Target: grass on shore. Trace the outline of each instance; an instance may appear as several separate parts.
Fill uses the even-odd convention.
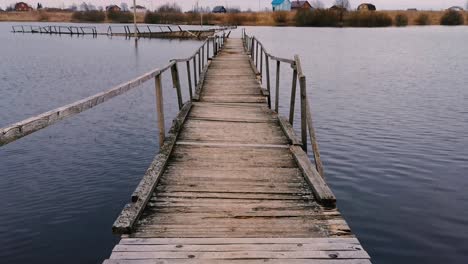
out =
[[[296,12],[262,12],[258,13],[242,13],[220,14],[205,14],[203,17],[203,23],[213,25],[224,25],[255,26],[292,26],[301,25],[300,20],[311,19],[304,17],[296,16]],[[394,22],[407,18],[407,25],[440,25],[445,11],[379,11],[371,13],[378,13],[381,20],[385,22],[385,26],[392,26],[388,22],[388,17]],[[29,12],[0,12],[0,21],[29,22],[43,21],[54,22],[94,22],[84,19],[73,19],[73,12],[59,11],[55,12],[37,11]],[[362,20],[370,18],[357,12],[347,12],[344,16],[344,21],[336,22],[333,16],[329,17],[329,12],[324,10],[321,14],[316,14],[314,19],[309,26],[355,26],[366,25]],[[167,15],[154,18],[146,21],[152,23],[160,23],[199,24],[201,19],[199,14],[187,13],[179,13],[176,15]],[[104,20],[99,20],[99,22],[108,23],[125,23],[129,20],[129,16],[121,17],[122,16],[111,17],[107,16]],[[136,15],[138,23],[145,23],[145,14],[140,13]],[[463,12],[462,15],[468,25],[468,12]],[[346,24],[346,20],[351,17],[355,20]],[[374,16],[369,19],[375,19]]]

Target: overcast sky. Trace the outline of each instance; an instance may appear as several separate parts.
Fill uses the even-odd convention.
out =
[[[445,9],[451,6],[457,5],[465,7],[467,0],[350,0],[352,7],[354,8],[362,2],[370,2],[376,5],[378,9],[405,9],[409,8],[428,9],[436,10]],[[233,1],[221,0],[198,0],[199,4],[203,6],[208,6],[212,7],[216,5],[221,5],[235,7],[239,7],[244,10],[249,8],[255,11],[257,10],[271,7],[271,0],[237,0]],[[137,4],[145,6],[152,9],[164,3],[170,2],[179,4],[185,10],[190,10],[197,0],[137,0]],[[84,1],[82,0],[21,0],[35,6],[39,1],[43,6],[58,7],[67,7],[74,3],[78,4]],[[119,5],[124,2],[129,3],[130,7],[133,0],[84,0],[98,6],[105,6],[111,4],[115,4]],[[20,0],[0,0],[0,6],[5,7]],[[335,0],[321,0],[326,6],[330,6]]]

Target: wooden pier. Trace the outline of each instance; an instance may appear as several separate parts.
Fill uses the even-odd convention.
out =
[[[155,86],[161,149],[113,226],[113,232],[122,238],[104,264],[133,263],[139,264],[226,263],[250,264],[259,263],[369,264],[371,259],[354,235],[336,207],[336,199],[326,183],[316,140],[306,91],[307,85],[298,56],[291,60],[272,56],[258,40],[243,33],[243,39],[228,39],[224,36],[207,39],[192,57],[172,61],[162,69],[158,69],[110,90],[0,130],[0,144],[6,144],[58,121],[62,113],[76,114],[136,87],[143,82],[155,78]],[[279,94],[281,64],[286,64],[293,72],[291,91],[290,115],[287,119],[278,115],[280,101],[277,95],[274,105],[271,100],[270,60],[275,61],[277,75],[274,91]],[[180,109],[169,133],[165,134],[163,98],[161,75],[170,70]],[[190,100],[183,104],[178,64],[186,66]],[[301,136],[297,137],[292,127],[297,97],[299,100]],[[313,164],[306,153],[308,138],[312,147]],[[261,78],[265,69],[266,81]],[[296,85],[300,88],[296,95]]]

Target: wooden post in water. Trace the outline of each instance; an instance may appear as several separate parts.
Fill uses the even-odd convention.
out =
[[[269,61],[269,57],[267,54],[265,59],[266,67],[266,74],[267,82],[268,100],[268,105],[271,110],[271,94],[270,77]]]
[[[174,62],[173,66],[171,68],[171,72],[173,83],[174,88],[176,89],[178,100],[179,110],[182,109],[183,104],[182,99],[181,89],[180,82],[179,74],[178,69],[177,62]]]
[[[294,119],[295,106],[296,96],[297,78],[297,74],[298,75],[296,66],[294,66],[292,84],[292,89],[291,91],[290,106],[289,122],[292,126],[293,125]]]
[[[190,61],[188,60],[186,61],[187,71],[188,82],[189,90],[190,99],[191,101],[193,96],[192,89],[192,83],[191,76],[190,65]]]
[[[134,21],[134,36],[136,42],[137,40],[138,35],[137,30],[137,21],[136,4],[136,0],[133,0],[133,5]]]
[[[276,73],[276,82],[275,105],[275,110],[278,114],[279,110],[279,95],[280,77],[280,62],[281,61],[277,60]]]
[[[165,120],[164,116],[163,95],[161,78],[161,74],[158,74],[155,78],[156,101],[157,113],[158,122],[159,136],[159,146],[162,147],[164,143],[165,137]]]

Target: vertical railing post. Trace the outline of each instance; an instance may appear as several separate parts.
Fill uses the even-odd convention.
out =
[[[254,44],[255,40],[252,36],[251,44],[251,48],[250,50],[252,61],[254,60]]]
[[[174,88],[176,89],[178,100],[179,110],[182,109],[183,104],[181,90],[179,74],[177,63],[178,62],[174,62],[173,66],[171,68],[171,72],[173,83]]]
[[[202,62],[202,67],[204,70],[205,64],[205,47],[203,44],[202,49],[202,54],[201,58]]]
[[[208,39],[206,44],[207,48],[207,63],[209,59],[210,47],[210,39]]]
[[[266,65],[266,70],[267,86],[267,90],[269,94],[268,95],[268,105],[271,110],[271,94],[270,77],[269,61],[269,57],[266,53],[265,61]]]
[[[197,53],[198,55],[198,62],[199,76],[201,76],[202,71],[203,67],[202,69],[201,59],[202,61],[201,56],[201,49],[199,49]]]
[[[295,106],[296,96],[297,78],[297,74],[298,75],[296,66],[294,64],[293,77],[292,82],[292,86],[290,102],[290,107],[289,122],[292,126],[293,125],[294,119]]]
[[[258,70],[259,57],[258,52],[259,47],[259,43],[257,40],[256,44],[255,57],[255,64]]]
[[[276,71],[276,83],[275,100],[275,110],[278,114],[279,112],[279,95],[280,77],[280,62],[281,61],[277,60]]]
[[[193,65],[194,71],[193,75],[194,73],[194,78],[195,88],[197,88],[198,82],[197,78],[197,74],[196,59],[194,55],[193,60]]]
[[[217,53],[215,52],[217,52],[216,47],[216,35],[213,39],[213,57],[215,57]]]
[[[301,138],[303,146],[303,150],[307,153],[307,112],[306,87],[306,81],[305,76],[301,73],[299,77],[300,90],[301,106]]]
[[[262,45],[260,53],[260,81],[263,82],[263,56],[264,50]]]
[[[163,101],[164,103],[163,96],[161,77],[161,76],[160,72],[155,78],[156,101],[157,113],[158,122],[159,136],[159,143],[160,147],[162,147],[164,143],[165,139],[165,125],[164,110]]]
[[[188,60],[186,61],[187,73],[188,81],[189,93],[190,99],[191,101],[193,96],[192,89],[192,82],[191,77],[190,64],[190,60]]]

